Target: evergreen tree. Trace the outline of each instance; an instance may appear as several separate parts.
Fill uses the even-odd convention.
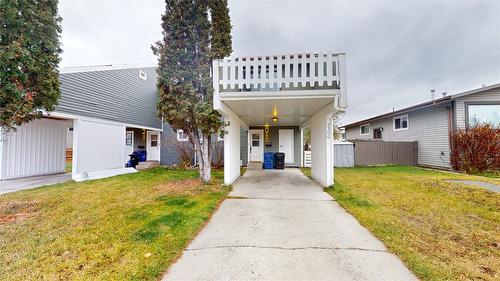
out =
[[[58,0],[0,0],[0,126],[3,132],[11,130],[20,125],[31,120],[42,116],[42,110],[52,111],[60,95],[59,88],[58,71],[59,55],[61,51],[59,39],[61,19],[58,15]]]
[[[199,165],[201,179],[205,182],[209,182],[211,178],[211,135],[222,132],[224,125],[218,112],[213,110],[213,94],[212,81],[210,76],[212,59],[228,56],[232,52],[231,41],[231,26],[227,4],[227,0],[165,0],[166,10],[162,18],[163,40],[156,43],[152,48],[154,53],[159,57],[158,80],[159,97],[158,110],[159,115],[175,129],[181,129],[188,135],[195,148]]]

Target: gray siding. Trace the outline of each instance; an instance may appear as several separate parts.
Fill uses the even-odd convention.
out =
[[[465,129],[468,117],[466,115],[466,103],[469,102],[473,103],[474,102],[489,102],[500,103],[500,87],[493,89],[484,92],[473,94],[458,98],[455,101],[455,120],[457,129]]]
[[[241,166],[246,166],[248,162],[248,131],[242,128],[240,130],[240,158],[242,162]]]
[[[72,114],[109,120],[148,127],[162,129],[161,120],[157,117],[156,106],[158,97],[156,85],[157,79],[156,71],[154,67],[149,67],[145,68],[133,68],[67,73],[60,74],[61,92],[61,97],[56,108],[57,112]],[[139,76],[140,69],[147,74],[147,80],[143,80]]]
[[[168,123],[163,123],[163,131],[161,135],[161,155],[160,160],[162,165],[176,165],[180,163],[179,159],[180,160],[177,149],[173,142],[177,142],[177,135]]]
[[[272,146],[264,146],[264,152],[279,152],[279,129],[294,129],[294,165],[300,166],[301,162],[301,141],[300,136],[301,138],[299,127],[295,126],[278,126],[274,127],[269,127],[269,138],[271,142]],[[260,129],[264,130],[264,127],[250,127],[250,129]],[[247,154],[248,143],[245,146],[245,154]],[[247,137],[246,142],[249,142]]]
[[[347,140],[366,139],[373,139],[373,129],[383,127],[383,141],[418,141],[418,164],[437,167],[450,168],[450,162],[449,157],[450,151],[448,133],[448,114],[446,108],[438,107],[432,107],[414,111],[408,113],[409,125],[409,130],[397,131],[393,131],[393,117],[383,119],[370,123],[370,135],[360,135],[360,126],[350,127],[346,128],[346,136]]]

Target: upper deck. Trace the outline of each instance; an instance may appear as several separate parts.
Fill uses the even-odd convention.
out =
[[[344,67],[344,54],[326,53],[306,53],[302,54],[226,58],[213,61],[214,76],[213,76],[215,89],[220,93],[227,92],[269,92],[292,91],[329,90],[338,90],[343,87],[342,82]]]

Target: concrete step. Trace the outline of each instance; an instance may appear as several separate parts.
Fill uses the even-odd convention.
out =
[[[160,166],[160,165],[159,161],[146,161],[142,162],[139,162],[139,163],[136,167],[137,170],[143,170],[152,168]]]
[[[262,170],[262,162],[248,162],[247,165],[247,170]]]

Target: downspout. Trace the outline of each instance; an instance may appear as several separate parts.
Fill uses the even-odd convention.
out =
[[[453,114],[452,109],[453,103],[450,103],[450,107],[447,107],[448,128],[448,132],[449,150],[449,163],[453,168],[452,161],[453,142],[452,139],[453,135],[452,126],[452,118],[453,120],[452,112]]]

